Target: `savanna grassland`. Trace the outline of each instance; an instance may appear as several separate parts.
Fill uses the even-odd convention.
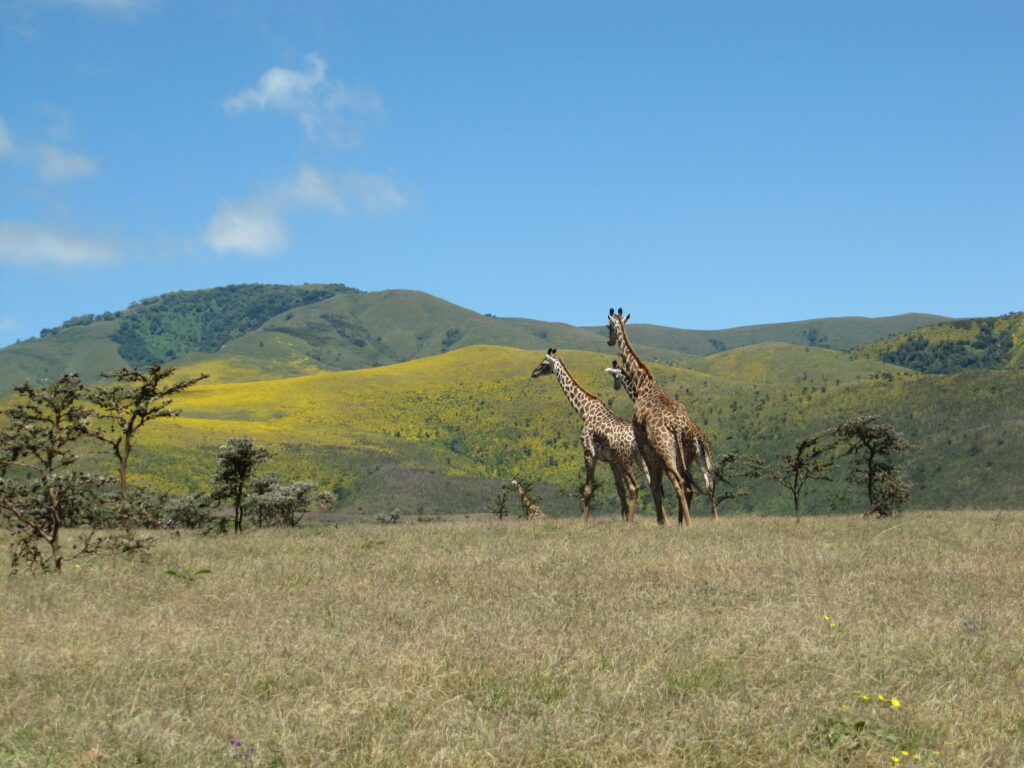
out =
[[[886,520],[826,516],[803,520],[746,516],[696,520],[690,529],[613,521],[485,522],[458,520],[420,524],[328,526],[254,531],[238,537],[159,534],[147,559],[90,558],[56,576],[23,575],[0,580],[0,767],[68,766],[94,746],[111,766],[785,766],[1012,766],[1024,763],[1024,515],[1010,512],[914,512]]]

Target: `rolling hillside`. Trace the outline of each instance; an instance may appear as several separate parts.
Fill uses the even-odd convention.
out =
[[[35,338],[0,349],[0,392],[24,381],[54,377],[68,371],[78,371],[86,381],[96,381],[99,371],[159,362],[180,365],[203,363],[243,380],[271,379],[329,370],[348,370],[403,362],[481,343],[524,349],[566,348],[604,351],[606,336],[603,326],[585,327],[520,318],[501,318],[480,314],[421,292],[394,290],[366,293],[338,284],[295,286],[237,285],[198,291],[183,291],[143,300],[122,311],[75,317]],[[640,324],[633,325],[634,341],[647,359],[673,364],[686,363],[694,357],[768,340],[842,349],[942,319],[931,315],[903,315],[889,318],[840,318],[712,331],[693,331]],[[230,366],[218,364],[225,355],[233,359]],[[603,309],[596,307],[595,320],[601,320]],[[634,309],[638,321],[643,310]]]
[[[231,436],[248,435],[276,450],[275,471],[289,479],[312,478],[338,492],[341,512],[427,514],[485,511],[501,484],[515,474],[535,481],[554,510],[571,514],[576,503],[556,491],[571,489],[580,477],[579,421],[554,380],[528,378],[541,353],[491,346],[472,346],[437,356],[372,369],[322,373],[267,382],[205,383],[181,400],[183,418],[151,428],[137,454],[138,479],[177,491],[203,489],[212,469],[216,447]],[[1024,475],[1019,447],[1024,436],[1024,372],[970,371],[950,377],[920,375],[897,367],[835,351],[766,343],[703,359],[703,370],[652,365],[658,380],[683,402],[711,437],[717,454],[729,451],[766,456],[791,448],[796,440],[848,416],[875,412],[907,433],[922,449],[906,457],[906,468],[916,484],[912,508],[1015,507],[1024,493]],[[564,349],[564,358],[582,384],[627,416],[631,405],[603,374],[608,355]],[[726,506],[724,512],[786,513],[788,501],[776,487],[738,480],[753,493]],[[808,494],[807,512],[827,510],[837,489],[824,484]],[[609,472],[603,468],[599,512],[618,514]],[[835,508],[855,512],[861,502],[854,496]],[[697,516],[706,514],[705,502],[697,500]],[[652,510],[645,490],[646,514]]]
[[[614,355],[602,326],[584,328],[535,320],[485,316],[414,290],[364,293],[339,285],[238,286],[157,297],[118,313],[74,319],[39,338],[0,350],[0,385],[77,369],[88,382],[98,371],[172,354],[181,374],[209,373],[211,377],[178,400],[184,417],[147,427],[132,466],[137,481],[176,492],[203,491],[214,466],[216,447],[232,436],[249,435],[277,452],[273,470],[284,479],[314,479],[337,493],[340,512],[430,514],[486,511],[503,482],[516,475],[535,481],[549,511],[572,514],[577,503],[566,494],[581,478],[579,423],[554,380],[528,378],[545,347],[557,346],[580,382],[627,417],[631,405],[602,372]],[[1021,316],[937,323],[934,315],[875,319],[846,318],[718,331],[690,331],[639,324],[630,326],[639,351],[668,391],[679,398],[708,433],[718,455],[729,452],[769,457],[843,417],[876,412],[922,447],[905,459],[915,486],[912,507],[1017,507],[1024,494],[1024,372],[1021,365]],[[776,487],[743,480],[751,495],[729,503],[724,511],[786,512],[788,501]],[[821,484],[807,496],[807,512],[859,508],[859,498],[835,499],[837,488]],[[618,514],[607,470],[595,510]],[[924,374],[933,358],[947,361],[959,355],[952,374]],[[877,339],[850,352],[824,346],[848,346],[864,338]],[[104,470],[105,455],[86,459],[94,469]],[[876,335],[903,331],[879,341]]]
[[[949,319],[941,316],[919,313],[910,313],[896,316],[877,318],[855,317],[824,318],[795,322],[757,325],[710,331],[679,330],[637,323],[629,326],[635,343],[701,356],[739,347],[770,341],[776,341],[799,345],[847,350],[887,336],[930,325]]]
[[[856,351],[860,355],[867,356],[927,373],[947,374],[965,370],[1024,370],[1024,313],[1014,313],[998,317],[950,321],[906,332],[862,346]]]

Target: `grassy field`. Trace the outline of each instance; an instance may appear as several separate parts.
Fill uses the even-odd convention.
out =
[[[915,513],[884,521],[845,517],[793,520],[740,516],[661,530],[647,520],[629,527],[609,519],[547,523],[456,521],[391,526],[365,525],[257,531],[238,537],[159,536],[147,560],[89,559],[58,577],[22,575],[0,580],[0,767],[70,766],[91,747],[108,754],[107,766],[666,766],[1011,766],[1024,764],[1024,559],[1024,515],[1004,512]]]

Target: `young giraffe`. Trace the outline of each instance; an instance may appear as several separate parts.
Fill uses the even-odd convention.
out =
[[[536,502],[528,496],[526,491],[518,479],[514,478],[511,482],[512,487],[515,489],[520,497],[520,502],[526,515],[528,520],[546,520],[547,516]]]
[[[666,393],[657,383],[650,371],[632,348],[625,331],[625,323],[630,317],[610,309],[608,317],[609,346],[618,345],[622,358],[622,366],[635,388],[633,415],[633,425],[638,446],[648,469],[651,489],[660,526],[665,523],[661,483],[662,473],[667,474],[678,497],[678,523],[690,525],[689,498],[692,494],[687,468],[693,461],[695,449],[693,441],[686,438],[690,421],[685,407]],[[712,505],[712,514],[717,520],[717,509]]]
[[[606,461],[612,468],[623,519],[633,522],[639,493],[639,486],[633,473],[633,464],[639,462],[639,455],[631,422],[618,416],[599,398],[586,391],[572,376],[554,349],[549,349],[545,357],[532,373],[533,378],[550,374],[555,374],[570,403],[583,420],[583,427],[580,438],[583,446],[586,478],[583,490],[582,507],[583,520],[588,520],[594,484],[596,461]]]
[[[709,440],[702,429],[693,421],[689,420],[687,429],[684,434],[686,440],[692,441],[696,457],[705,481],[705,491],[711,502],[713,517],[717,518],[717,508],[714,491],[714,467]],[[613,359],[612,366],[605,371],[613,377],[613,385],[615,389],[624,388],[631,400],[636,400],[636,388],[632,380],[620,366]],[[688,507],[692,502],[692,494],[695,484],[688,473],[689,465],[684,472],[684,477],[687,482],[687,501]]]

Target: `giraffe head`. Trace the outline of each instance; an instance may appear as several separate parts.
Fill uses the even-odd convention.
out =
[[[613,360],[611,366],[604,371],[610,374],[613,380],[613,386],[615,390],[621,389],[627,384],[625,371],[620,367],[617,360]]]
[[[624,325],[629,319],[631,315],[624,315],[620,307],[617,312],[613,309],[609,309],[607,329],[609,333],[608,346],[616,346],[624,334]]]
[[[531,375],[532,379],[543,375],[554,374],[558,360],[556,356],[557,349],[552,348],[547,351],[544,359],[541,362],[534,370]]]

